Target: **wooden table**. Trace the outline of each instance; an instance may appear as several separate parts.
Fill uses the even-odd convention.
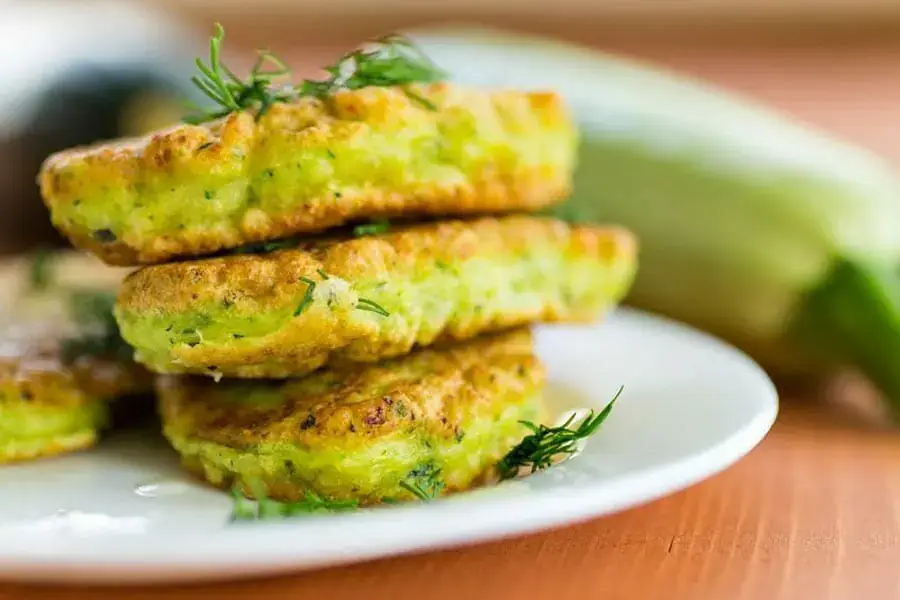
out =
[[[229,584],[159,589],[73,589],[0,586],[0,598],[66,599],[215,598],[390,598],[394,600],[432,598],[464,599],[538,597],[628,599],[657,598],[767,599],[882,598],[900,597],[900,436],[850,418],[820,394],[786,392],[782,412],[773,431],[758,449],[725,473],[676,495],[621,514],[546,533],[462,549],[405,557],[293,576]],[[793,113],[900,160],[900,43],[870,43],[841,48],[807,47],[678,48],[623,44],[618,50],[660,60],[769,101]],[[836,399],[844,402],[858,393],[851,388],[837,390]]]

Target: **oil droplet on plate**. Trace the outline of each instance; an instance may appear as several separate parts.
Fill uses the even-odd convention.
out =
[[[134,493],[139,496],[149,498],[163,497],[180,495],[185,493],[192,487],[189,483],[175,479],[170,480],[161,480],[138,485],[134,489]]]

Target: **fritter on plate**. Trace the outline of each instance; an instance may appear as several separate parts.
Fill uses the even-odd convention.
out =
[[[440,340],[463,340],[484,333],[536,322],[586,322],[596,320],[626,294],[636,269],[636,242],[628,231],[612,227],[575,227],[550,218],[516,216],[419,225],[374,236],[302,243],[297,247],[261,254],[238,255],[146,267],[130,275],[123,284],[115,312],[123,337],[137,350],[135,359],[159,373],[200,373],[218,377],[274,377],[301,376],[323,366],[370,362],[401,355]]]
[[[238,485],[251,497],[261,486],[267,497],[284,500],[301,500],[308,491],[333,500],[357,499],[363,504],[415,498],[409,486],[430,493],[461,491],[491,477],[493,465],[529,432],[519,421],[540,422],[545,416],[541,394],[545,370],[533,353],[531,333],[524,329],[443,347],[420,350],[408,356],[355,370],[326,369],[301,379],[277,381],[226,381],[218,383],[202,377],[160,376],[157,388],[165,435],[181,455],[184,466],[219,487]]]
[[[569,195],[577,148],[577,131],[559,96],[548,92],[484,91],[439,83],[404,87],[370,87],[336,92],[324,100],[305,98],[289,104],[275,104],[258,120],[246,110],[204,125],[178,125],[146,138],[124,140],[65,151],[47,158],[38,180],[54,224],[77,246],[92,251],[112,265],[154,264],[180,257],[204,255],[256,241],[269,240],[375,218],[481,214],[535,210],[559,202]]]
[[[0,280],[3,284],[2,311],[0,329],[0,464],[76,450],[92,445],[108,419],[110,401],[118,397],[146,393],[152,390],[151,376],[129,358],[131,351],[118,336],[111,312],[116,284],[124,273],[109,268],[92,257],[64,252],[41,260],[42,264],[19,260],[7,261],[0,268]]]

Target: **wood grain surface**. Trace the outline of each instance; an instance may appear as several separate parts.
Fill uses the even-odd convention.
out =
[[[900,436],[845,408],[864,395],[858,384],[829,386],[828,392],[784,390],[782,412],[770,436],[749,456],[719,476],[683,492],[624,513],[541,534],[465,548],[385,560],[291,576],[218,585],[115,589],[0,586],[0,600],[17,598],[65,600],[86,599],[320,598],[463,599],[499,598],[712,599],[786,599],[795,600],[900,598]],[[900,43],[875,41],[850,47],[780,46],[723,48],[654,46],[645,42],[623,43],[613,49],[667,63],[762,99],[793,114],[881,152],[900,163]]]

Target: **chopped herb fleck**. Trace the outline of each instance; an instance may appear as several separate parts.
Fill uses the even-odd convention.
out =
[[[412,482],[404,480],[399,483],[399,486],[412,494],[422,501],[429,501],[438,497],[445,486],[445,484],[441,477],[441,469],[432,464],[412,470],[408,475],[408,479],[412,479]]]
[[[284,249],[296,247],[299,242],[295,239],[278,240],[254,243],[239,247],[232,251],[233,254],[255,254],[266,253]]]
[[[317,272],[323,280],[328,280],[329,278],[328,274],[321,269],[317,269]]]
[[[316,287],[316,282],[304,276],[299,279],[308,286],[300,303],[295,310],[293,316],[299,316],[313,300],[313,293]]]
[[[112,230],[108,229],[100,229],[92,232],[92,237],[93,239],[102,243],[109,243],[117,241],[117,237]]]
[[[387,232],[390,228],[390,224],[388,220],[372,221],[371,223],[358,225],[353,228],[353,235],[358,237],[381,234]]]
[[[232,500],[232,512],[230,518],[231,521],[249,520],[255,520],[257,517],[257,506],[251,501],[235,486],[230,493]]]
[[[390,313],[380,305],[370,300],[363,298],[359,298],[357,304],[356,309],[372,312],[380,315],[386,317],[390,316]]]
[[[436,105],[426,98],[410,90],[406,89],[405,88],[404,92],[407,97],[414,101],[418,103],[427,109],[431,111],[436,111],[437,109]]]
[[[332,500],[324,498],[309,490],[304,492],[304,499],[294,502],[281,502],[267,498],[261,485],[255,485],[253,495],[257,498],[256,502],[250,501],[236,486],[231,489],[232,507],[230,521],[251,521],[277,519],[315,513],[329,513],[353,511],[359,509],[359,502],[355,500]]]

